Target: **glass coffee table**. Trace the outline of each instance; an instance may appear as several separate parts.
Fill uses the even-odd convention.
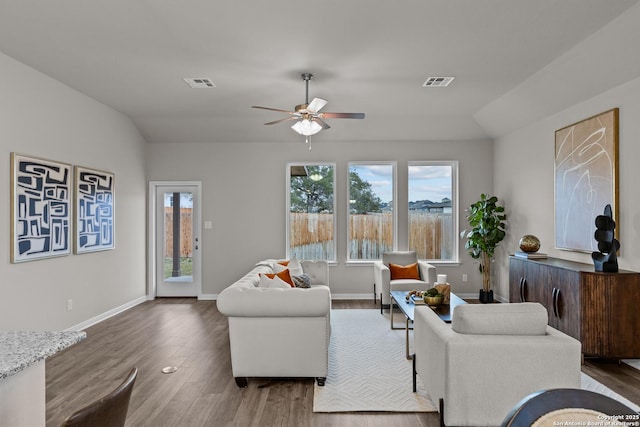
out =
[[[412,357],[409,352],[409,330],[413,329],[410,325],[414,320],[414,309],[426,309],[434,311],[445,323],[450,323],[452,314],[456,306],[467,303],[452,292],[450,295],[450,304],[442,304],[438,307],[432,308],[425,304],[415,304],[412,299],[406,301],[406,295],[409,291],[391,291],[390,294],[391,299],[390,304],[390,309],[391,329],[404,329],[401,327],[395,327],[393,317],[394,305],[398,308],[405,317],[405,323],[404,328],[406,332],[406,358],[411,361]]]

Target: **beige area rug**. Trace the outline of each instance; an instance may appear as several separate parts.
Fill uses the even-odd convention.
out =
[[[629,365],[638,370],[640,370],[640,359],[624,359],[623,361],[624,363]]]
[[[363,310],[344,309],[331,311],[331,341],[329,351],[329,371],[325,386],[321,387],[315,384],[313,412],[345,412],[368,411],[403,412],[433,412],[437,410],[419,379],[417,393],[412,392],[412,361],[405,359],[405,334],[403,330],[391,330],[388,315],[383,316],[377,309]]]
[[[419,378],[417,383],[418,389],[417,393],[412,393],[412,362],[405,358],[405,330],[390,330],[388,312],[383,317],[377,309],[363,310],[343,309],[332,311],[332,332],[329,353],[329,373],[324,387],[315,386],[313,412],[356,412],[360,411],[393,412],[434,412],[438,410],[431,400]],[[639,407],[611,390],[582,372],[581,388],[612,397],[639,412]],[[396,319],[396,326],[402,326],[402,320],[399,315]]]

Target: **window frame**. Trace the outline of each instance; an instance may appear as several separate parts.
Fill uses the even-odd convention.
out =
[[[347,177],[346,184],[346,214],[347,222],[346,226],[347,230],[345,241],[346,241],[346,262],[349,264],[369,264],[382,258],[370,259],[365,259],[351,258],[350,248],[351,223],[350,218],[351,214],[350,209],[350,202],[351,198],[350,191],[351,187],[350,176],[350,170],[353,165],[375,166],[380,165],[391,166],[392,170],[392,214],[392,250],[397,250],[398,242],[398,225],[397,214],[398,209],[397,198],[398,191],[397,178],[397,161],[347,161],[346,172]]]
[[[459,238],[460,233],[459,210],[459,161],[455,160],[450,160],[446,161],[440,160],[423,160],[419,161],[408,161],[407,166],[407,243],[409,246],[410,236],[410,219],[411,211],[409,208],[409,202],[411,202],[409,195],[410,183],[410,168],[413,166],[451,166],[451,210],[453,230],[451,232],[452,240],[451,245],[452,259],[420,259],[433,264],[459,264],[460,260],[459,247],[460,249]]]
[[[331,259],[327,258],[326,261],[333,264],[337,263],[337,205],[336,193],[337,185],[337,177],[338,173],[337,169],[336,162],[324,161],[316,161],[312,162],[288,162],[286,165],[285,175],[286,185],[286,194],[285,198],[286,208],[285,212],[286,214],[285,251],[287,259],[291,258],[292,254],[290,243],[291,243],[290,227],[291,209],[291,166],[301,166],[305,167],[312,166],[328,166],[333,168],[333,191],[332,195],[333,199],[333,207],[332,211],[333,221],[333,256]]]

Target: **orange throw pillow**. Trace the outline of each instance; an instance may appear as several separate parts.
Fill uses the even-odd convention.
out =
[[[404,266],[390,263],[389,265],[390,273],[390,280],[405,279],[412,279],[421,280],[418,267],[418,264],[416,263]]]
[[[271,279],[272,279],[276,276],[277,276],[292,287],[296,287],[291,277],[290,273],[288,269],[286,269],[282,271],[276,274],[277,273],[261,273],[259,274],[263,274]]]

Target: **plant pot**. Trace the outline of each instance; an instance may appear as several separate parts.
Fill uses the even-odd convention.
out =
[[[480,302],[485,304],[488,303],[493,303],[494,299],[493,298],[493,290],[485,291],[482,289],[480,289],[479,294],[479,298]]]

